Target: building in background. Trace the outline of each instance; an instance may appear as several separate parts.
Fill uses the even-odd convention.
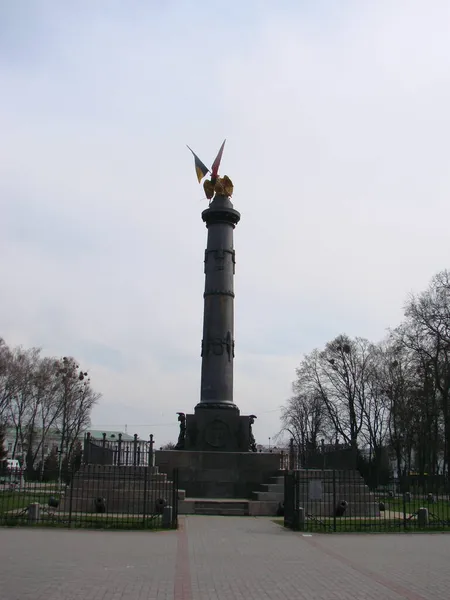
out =
[[[33,454],[36,454],[35,463],[38,463],[47,458],[52,452],[56,452],[60,450],[61,440],[61,435],[59,430],[55,429],[50,429],[45,436],[43,445],[41,441],[41,430],[36,429],[33,442]],[[28,450],[26,443],[22,444],[21,440],[19,439],[15,428],[8,428],[5,430],[4,443],[4,448],[7,453],[6,459],[18,459],[22,465],[25,461]],[[103,440],[103,434],[106,433],[106,440],[111,443],[119,440],[120,433],[124,442],[128,442],[133,441],[133,437],[126,433],[119,431],[114,431],[87,429],[80,433],[77,440],[82,444],[87,433],[90,433],[92,439],[99,440]]]

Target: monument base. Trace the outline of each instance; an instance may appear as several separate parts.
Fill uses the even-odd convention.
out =
[[[196,407],[195,414],[186,414],[186,436],[184,449],[189,451],[222,452],[248,452],[250,448],[250,416],[240,416],[239,409],[213,408]]]
[[[155,464],[161,473],[171,474],[176,467],[178,471],[178,488],[185,490],[187,498],[195,498],[248,499],[252,497],[252,493],[259,489],[262,484],[266,484],[273,477],[279,474],[280,466],[280,455],[269,453],[235,452],[203,452],[184,450],[164,450],[155,452]]]

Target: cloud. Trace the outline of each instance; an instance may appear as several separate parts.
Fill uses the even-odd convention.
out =
[[[236,335],[235,398],[243,413],[257,413],[256,436],[264,441],[278,430],[276,409],[290,393],[290,383],[301,355],[342,332],[378,339],[400,321],[407,292],[424,288],[433,273],[447,266],[450,177],[448,170],[449,150],[450,41],[447,30],[449,5],[438,0],[431,7],[423,1],[362,3],[251,2],[224,8],[221,3],[200,3],[194,16],[188,2],[169,2],[81,3],[69,8],[55,2],[30,3],[27,19],[15,4],[1,9],[0,127],[3,135],[0,156],[1,263],[0,334],[12,344],[39,345],[49,354],[74,354],[90,371],[95,388],[104,395],[94,414],[95,427],[127,425],[144,437],[154,428],[157,444],[177,438],[176,410],[192,411],[199,397],[204,247],[207,235],[199,214],[204,207],[186,142],[208,163],[213,158],[223,137],[228,139],[222,167],[235,183],[234,204],[243,216],[236,230]]]

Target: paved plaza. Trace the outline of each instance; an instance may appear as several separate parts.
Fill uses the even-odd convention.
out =
[[[325,600],[447,600],[450,595],[450,534],[335,534],[307,536],[284,530],[267,518],[190,516],[182,518],[179,532],[106,532],[16,528],[0,530],[0,600]]]

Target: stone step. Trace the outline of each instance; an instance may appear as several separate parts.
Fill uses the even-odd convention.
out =
[[[74,476],[74,480],[87,481],[129,481],[127,482],[143,481],[147,478],[147,481],[156,480],[168,480],[167,474],[163,473],[141,474],[111,473],[89,473],[85,472],[83,473],[78,473]]]
[[[349,484],[338,482],[336,482],[335,489],[337,494],[346,492],[355,493],[360,493],[364,495],[367,495],[371,493],[368,487],[360,482]],[[261,484],[261,492],[271,492],[284,494],[284,483],[270,483],[268,484]],[[333,493],[333,484],[326,481],[322,485],[323,493]],[[299,484],[299,489],[301,493],[305,490],[308,490],[309,486],[307,481],[301,481]]]
[[[284,492],[261,491],[255,491],[257,492],[253,492],[254,498],[260,501],[274,501],[283,502],[284,498]]]
[[[366,501],[371,502],[376,501],[372,495],[351,494],[349,493],[343,493],[341,494],[336,494],[336,502],[343,500],[350,502],[362,502]],[[254,492],[254,499],[261,501],[273,501],[284,502],[284,494],[273,492]],[[300,494],[299,501],[303,503],[317,502],[317,500],[311,500],[307,494]],[[332,502],[335,495],[323,493],[321,502]]]
[[[144,471],[150,468],[153,471],[157,472],[159,468],[158,466],[139,465],[134,466],[132,465],[112,465],[90,464],[85,465],[81,465],[79,470],[90,471],[90,472],[95,471],[117,470],[128,471]]]
[[[223,499],[195,499],[194,502],[195,506],[201,508],[206,508],[224,506],[231,506],[235,508],[246,508],[248,505],[248,500],[235,500],[229,499],[231,500]]]
[[[131,482],[124,480],[91,480],[93,479],[84,481],[74,480],[72,484],[73,488],[85,489],[104,488],[108,488],[112,489],[116,488],[133,490],[134,489],[155,488],[159,487],[163,489],[168,486],[172,486],[172,482],[168,480],[154,480],[145,482],[143,481],[137,481]]]
[[[244,516],[249,514],[249,500],[215,499],[188,499],[182,504],[187,505],[191,505],[191,514],[204,515]]]
[[[369,489],[368,487],[362,479],[356,480],[357,479],[349,480],[337,479],[334,484],[332,480],[318,478],[302,479],[299,480],[299,488],[307,488],[310,481],[321,481],[324,488],[332,489],[334,485],[343,489],[347,489],[351,488],[358,489]],[[261,486],[272,488],[273,487],[284,487],[284,478],[273,478],[270,482]]]
[[[148,477],[155,477],[168,476],[164,473],[159,473],[159,467],[125,467],[109,466],[105,467],[93,465],[89,467],[81,467],[79,471],[76,472],[76,477],[94,478],[103,477],[116,477],[130,479],[138,479]]]
[[[141,486],[145,486],[145,479],[127,479],[118,477],[112,478],[114,477],[109,478],[85,477],[82,479],[78,477],[74,477],[73,484],[82,486],[98,484],[105,485],[113,485],[117,484],[122,485],[129,485],[130,487]],[[159,484],[171,483],[171,480],[164,477],[152,477],[151,479],[147,479],[147,485],[152,483]]]
[[[202,507],[194,507],[194,515],[208,515],[231,516],[249,516],[249,511],[245,509],[241,508],[221,507]]]
[[[271,492],[284,494],[284,483],[282,484],[262,484],[261,487],[261,491],[264,492]],[[258,492],[253,492],[256,493]]]
[[[270,480],[269,484],[265,484],[268,485],[283,485],[284,487],[284,476],[273,476],[275,477],[271,477]]]
[[[124,500],[135,497],[140,498],[145,496],[150,498],[155,497],[171,495],[173,494],[173,489],[170,485],[163,488],[148,488],[147,490],[134,488],[135,489],[121,488],[112,489],[104,487],[86,488],[78,488],[68,489],[65,495],[66,498],[73,497],[83,497],[87,498],[91,497],[106,496],[113,498],[120,498]]]
[[[333,480],[333,470],[329,469],[300,469],[295,471],[299,474],[299,478],[304,478],[308,479],[315,478],[323,478]],[[334,473],[336,478],[346,479],[363,479],[359,471],[351,470],[335,470]],[[284,477],[285,471],[279,471],[275,477]]]

